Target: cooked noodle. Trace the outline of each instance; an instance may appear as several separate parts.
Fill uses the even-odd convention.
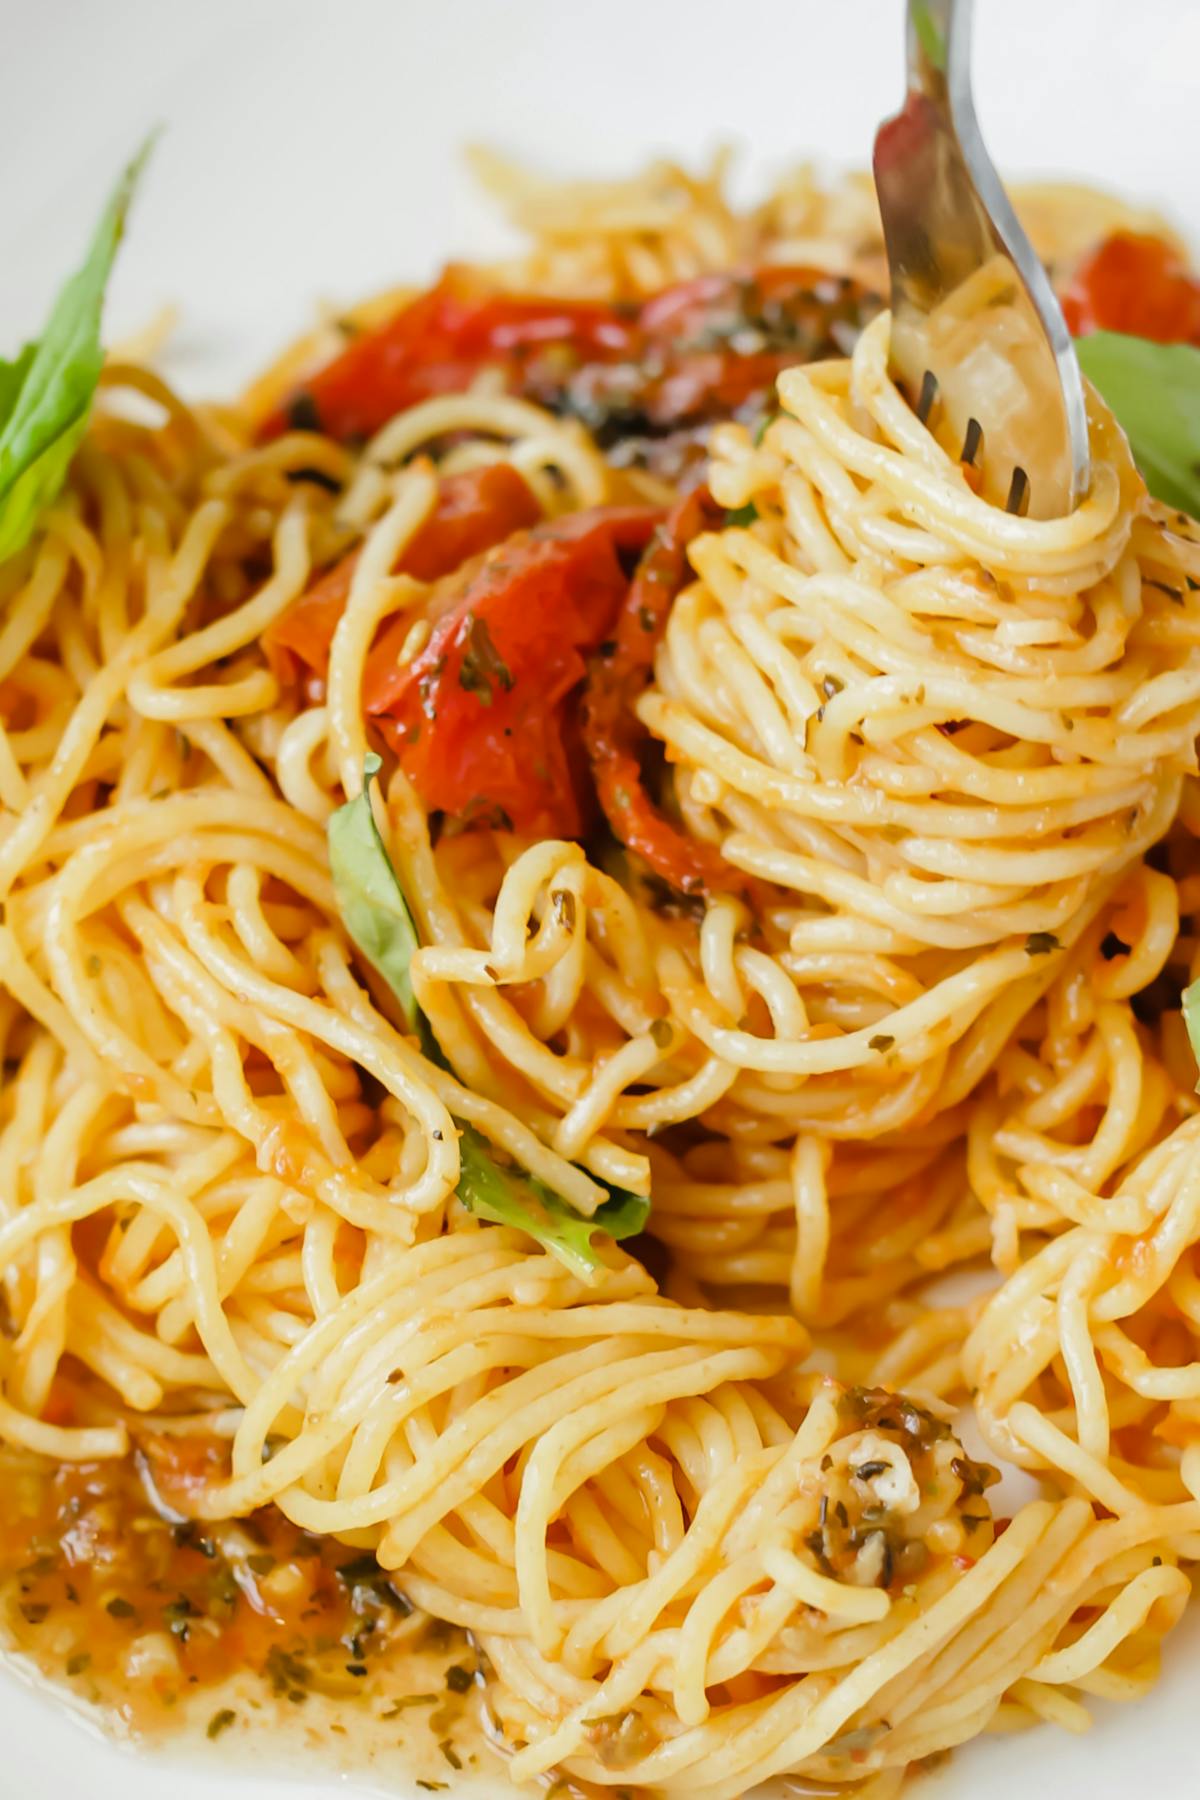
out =
[[[913,1765],[982,1731],[1042,1719],[1080,1729],[1090,1699],[1144,1691],[1200,1556],[1200,1200],[1193,1065],[1174,1010],[1146,1021],[1132,1005],[1168,969],[1197,972],[1200,545],[1193,523],[1148,501],[1119,431],[1096,403],[1091,496],[1066,520],[1021,520],[986,505],[891,385],[883,313],[846,358],[787,371],[765,433],[733,421],[714,430],[708,479],[718,505],[753,518],[699,534],[637,715],[667,756],[685,830],[746,881],[686,905],[658,906],[645,884],[574,843],[487,829],[439,836],[400,768],[379,817],[421,936],[411,981],[448,1066],[427,1056],[355,953],[338,914],[323,828],[364,783],[363,668],[381,622],[426,594],[398,565],[437,502],[439,478],[505,459],[549,517],[656,493],[656,481],[614,468],[581,425],[482,385],[402,411],[360,454],[302,429],[256,444],[243,415],[188,407],[148,372],[111,365],[105,383],[157,408],[154,426],[104,406],[34,544],[0,569],[1,1024],[7,1068],[0,1125],[0,1437],[55,1459],[121,1457],[144,1423],[229,1443],[228,1472],[199,1498],[201,1517],[239,1517],[271,1501],[299,1525],[374,1551],[421,1609],[475,1632],[492,1665],[489,1698],[520,1779],[548,1774],[720,1800],[784,1770],[885,1799]],[[750,220],[727,208],[719,181],[666,170],[601,196],[536,187],[491,164],[488,173],[541,240],[520,278],[546,290],[628,295],[780,245],[851,272],[876,251],[863,193],[794,184]],[[589,1217],[614,1185],[650,1197],[663,1279],[611,1242],[590,1285],[517,1230],[479,1222],[459,1200],[458,1120]],[[324,566],[362,542],[320,700],[309,704],[265,663],[259,641]],[[952,1422],[967,1405],[990,1450],[1044,1484],[1002,1531]],[[927,1278],[990,1261],[998,1286],[940,1305]],[[315,468],[339,494],[293,479]]]

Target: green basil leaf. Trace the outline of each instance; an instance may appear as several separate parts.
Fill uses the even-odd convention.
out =
[[[8,362],[0,357],[0,431],[4,428],[15,406],[17,398],[26,379],[38,346],[30,342],[20,353],[14,362]]]
[[[411,977],[411,957],[420,944],[417,929],[402,888],[377,827],[370,802],[370,785],[382,766],[374,752],[365,758],[362,793],[334,812],[326,826],[331,870],[343,926],[366,960],[384,978],[399,1003],[406,1022],[419,1037],[425,1054],[444,1069],[449,1066],[416,999]],[[650,1200],[623,1189],[613,1189],[592,1218],[584,1218],[540,1181],[521,1170],[501,1164],[485,1138],[473,1126],[460,1122],[460,1177],[457,1194],[472,1213],[491,1222],[522,1229],[552,1252],[572,1273],[587,1281],[604,1265],[592,1239],[599,1229],[618,1240],[643,1230],[650,1210]]]
[[[650,1207],[649,1199],[619,1189],[590,1219],[582,1217],[535,1177],[499,1165],[485,1139],[471,1126],[463,1126],[460,1137],[461,1172],[457,1195],[473,1214],[495,1223],[522,1229],[551,1251],[571,1271],[586,1282],[602,1262],[592,1241],[597,1229],[618,1240],[638,1233],[644,1228]]]
[[[1161,344],[1133,336],[1101,331],[1076,340],[1076,350],[1083,370],[1112,411],[1128,437],[1134,458],[1149,488],[1158,499],[1193,516],[1200,516],[1200,351],[1184,344]]]
[[[40,341],[26,346],[14,362],[0,362],[0,562],[19,551],[30,537],[40,511],[57,496],[86,425],[103,362],[100,340],[100,321],[106,285],[133,191],[151,146],[149,139],[125,170],[108,203],[81,267],[60,291]]]
[[[946,43],[941,29],[928,4],[919,1],[910,8],[913,27],[921,47],[927,59],[934,68],[942,71],[946,70]]]
[[[1200,1066],[1200,980],[1196,980],[1184,992],[1182,998],[1182,1010],[1193,1054]],[[1196,1089],[1200,1092],[1200,1080]]]
[[[408,904],[375,822],[370,799],[371,783],[382,765],[379,756],[371,752],[364,760],[364,786],[358,796],[332,813],[327,828],[331,872],[341,917],[347,932],[369,963],[384,977],[398,1001],[409,1029],[419,1031],[423,1018],[411,981],[411,959],[420,942]]]

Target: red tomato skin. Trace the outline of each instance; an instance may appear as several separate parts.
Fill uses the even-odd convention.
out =
[[[659,430],[725,414],[768,395],[781,369],[832,351],[837,320],[851,325],[870,298],[859,286],[803,265],[705,275],[668,288],[636,305],[540,298],[499,293],[474,271],[451,267],[438,285],[350,343],[261,425],[260,440],[303,424],[345,442],[367,439],[403,409],[436,395],[464,391],[484,368],[499,370],[507,391],[569,408],[572,375],[623,376],[633,370],[638,403],[651,427]],[[760,342],[757,350],[738,340],[742,330]]]
[[[420,654],[402,666],[397,659],[412,618],[398,619],[373,648],[364,677],[364,706],[398,756],[426,806],[465,822],[503,824],[529,835],[578,837],[584,826],[589,804],[575,777],[574,730],[575,692],[587,671],[584,657],[610,632],[630,583],[618,555],[642,549],[661,515],[653,508],[594,508],[519,534],[447,582],[430,597],[431,636]]]
[[[508,464],[500,462],[447,477],[441,482],[435,509],[407,546],[397,568],[421,581],[432,582],[541,517],[539,504],[523,477]],[[359,551],[353,551],[326,572],[273,622],[264,635],[263,644],[268,663],[282,683],[293,684],[304,672],[322,683],[327,673],[331,641],[347,601]]]
[[[1200,284],[1171,245],[1152,235],[1118,231],[1104,240],[1080,263],[1061,298],[1068,326],[1076,337],[1099,329],[1119,332],[1164,343],[1182,342],[1200,346]]]
[[[633,711],[638,694],[652,676],[654,654],[675,597],[688,578],[687,544],[702,531],[719,527],[725,517],[704,488],[697,488],[677,502],[644,553],[619,614],[610,648],[591,665],[584,697],[582,728],[599,803],[617,839],[678,892],[688,896],[742,890],[746,878],[726,863],[712,846],[690,838],[662,813],[645,790],[639,752],[648,735]]]
[[[292,400],[272,414],[259,429],[260,442],[274,438],[297,423],[296,401],[303,399],[303,418],[324,433],[342,442],[368,439],[396,414],[421,401],[443,394],[464,392],[483,366],[506,363],[524,351],[554,343],[569,343],[582,354],[602,359],[628,350],[631,330],[617,310],[602,303],[512,296],[497,293],[471,271],[451,267],[435,287],[422,294],[381,325],[352,340],[339,355],[309,378]]]

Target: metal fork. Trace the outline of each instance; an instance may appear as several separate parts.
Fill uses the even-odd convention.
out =
[[[891,372],[941,443],[973,471],[973,484],[989,499],[1011,511],[1045,519],[1063,515],[1085,496],[1091,476],[1083,382],[1069,333],[1047,277],[1016,217],[982,141],[973,105],[969,63],[973,0],[907,0],[908,94],[900,114],[881,125],[875,141],[874,172],[892,280]]]

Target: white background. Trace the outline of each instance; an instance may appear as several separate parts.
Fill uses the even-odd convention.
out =
[[[315,296],[345,299],[428,267],[437,256],[495,243],[495,228],[455,153],[464,141],[484,139],[553,167],[582,173],[627,170],[653,147],[694,155],[729,137],[747,144],[747,175],[817,150],[830,164],[867,162],[875,124],[900,98],[901,0],[190,0],[0,0],[0,346],[35,328],[59,274],[77,257],[111,177],[152,124],[166,124],[113,284],[110,323],[114,336],[140,325],[165,300],[185,306],[187,373],[241,376],[309,319]],[[1165,201],[1200,234],[1200,4],[1191,0],[977,0],[978,108],[998,163],[1010,173],[1055,169]]]
[[[171,368],[191,390],[229,388],[310,319],[317,298],[342,300],[426,270],[447,254],[499,247],[498,227],[471,191],[456,150],[479,139],[570,174],[626,172],[652,149],[693,157],[730,137],[746,145],[745,180],[815,151],[829,165],[866,163],[875,126],[901,96],[902,0],[313,0],[0,0],[0,353],[36,331],[57,282],[78,257],[112,177],[150,126],[165,125],[112,286],[110,335],[138,328],[166,301],[184,308]],[[980,115],[995,158],[1005,172],[1074,174],[1162,204],[1200,238],[1200,0],[978,0],[976,69]],[[1062,1800],[1181,1800],[1200,1793],[1199,1618],[1168,1641],[1168,1678],[1144,1706],[1110,1714],[1082,1741],[1050,1731],[980,1745],[913,1789],[925,1800],[1009,1800],[1021,1789]],[[13,1683],[0,1679],[0,1800],[163,1800],[162,1772],[102,1747]],[[281,1800],[294,1786],[173,1768],[169,1800]]]

